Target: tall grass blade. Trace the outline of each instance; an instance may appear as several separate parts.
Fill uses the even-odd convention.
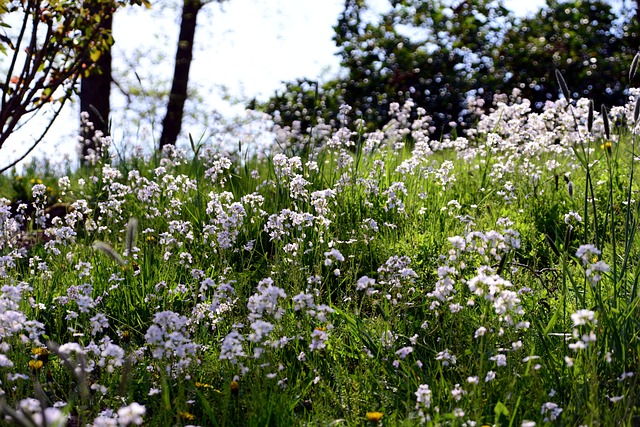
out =
[[[640,117],[640,96],[638,96],[636,100],[636,101],[634,109],[634,124],[637,124]]]
[[[555,71],[556,77],[562,92],[568,103],[570,103],[571,99],[569,90],[565,80],[560,70],[556,69]]]
[[[588,119],[587,126],[588,124],[588,132],[591,133],[593,128],[594,114],[594,101],[590,100],[589,104]]]
[[[601,114],[602,114],[605,133],[607,140],[611,139],[610,138],[610,124],[609,120],[608,113],[606,106],[603,104],[601,107]]]
[[[633,79],[635,75],[639,64],[640,58],[640,52],[638,52],[634,57],[631,64],[630,68],[629,77],[629,81],[633,80]]]

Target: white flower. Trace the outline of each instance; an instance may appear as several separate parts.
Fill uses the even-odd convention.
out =
[[[489,371],[486,376],[485,378],[485,382],[489,382],[496,378],[496,373],[493,371]]]
[[[409,346],[405,347],[404,347],[395,352],[396,355],[401,359],[403,359],[411,353],[414,351],[413,347]]]
[[[141,425],[143,422],[142,416],[145,414],[146,410],[144,406],[137,403],[138,402],[134,402],[128,406],[120,408],[117,412],[118,416],[118,422],[119,426],[124,427],[130,425],[130,424]]]

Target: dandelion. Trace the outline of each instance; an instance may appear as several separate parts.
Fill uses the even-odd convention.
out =
[[[371,422],[373,424],[377,424],[382,418],[384,414],[381,412],[375,411],[371,411],[373,412],[367,412],[366,415],[367,421]]]
[[[49,350],[45,347],[37,347],[32,350],[32,354],[36,357],[36,359],[41,361],[45,363],[48,361],[49,355]]]
[[[196,416],[186,411],[179,411],[178,414],[179,418],[189,421],[195,420]]]
[[[32,369],[36,374],[43,366],[43,361],[41,360],[30,360],[28,364],[30,369]]]

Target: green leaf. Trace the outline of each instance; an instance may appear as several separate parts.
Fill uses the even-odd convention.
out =
[[[508,416],[509,414],[508,408],[502,403],[503,402],[498,401],[494,408],[494,412],[496,416],[496,417],[500,417],[501,415]]]

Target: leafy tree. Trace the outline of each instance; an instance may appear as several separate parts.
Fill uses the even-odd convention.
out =
[[[486,86],[495,86],[498,79],[491,59],[493,47],[500,39],[504,27],[512,25],[513,18],[500,1],[478,0],[453,1],[445,0],[392,0],[391,10],[371,19],[372,11],[365,0],[345,0],[345,7],[335,27],[335,39],[346,75],[324,86],[319,98],[325,103],[346,103],[354,108],[356,114],[372,127],[379,127],[388,120],[389,104],[411,98],[432,116],[434,123],[441,132],[464,123],[461,118],[465,112],[466,99],[471,93],[484,97],[491,97]],[[287,99],[276,96],[262,106],[267,112],[290,118],[292,106],[282,102]],[[303,104],[309,111],[310,91],[293,90],[294,98],[303,100]],[[329,120],[336,117],[324,117]]]
[[[284,93],[277,93],[259,108],[274,116],[284,125],[290,126],[297,120],[303,130],[320,117],[327,121],[336,119],[338,108],[327,111],[322,108],[347,103],[372,128],[379,128],[387,122],[390,103],[410,98],[430,115],[437,130],[435,135],[468,125],[474,120],[466,106],[470,97],[481,98],[486,106],[491,105],[495,94],[510,93],[515,86],[521,88],[523,96],[532,100],[537,110],[549,99],[556,99],[559,93],[554,76],[555,69],[560,68],[575,91],[574,96],[591,96],[598,103],[619,104],[624,96],[626,70],[640,44],[636,14],[623,12],[622,17],[615,16],[610,5],[601,0],[586,1],[578,0],[560,1],[552,0],[534,16],[520,20],[512,16],[499,0],[389,0],[390,11],[376,14],[365,0],[345,0],[345,6],[335,28],[335,39],[343,70],[340,75],[316,90],[302,79],[287,83]]]
[[[0,3],[0,14],[3,22],[0,31],[0,66],[4,76],[0,81],[2,96],[0,107],[0,149],[14,132],[24,125],[46,106],[50,108],[51,116],[48,123],[18,158],[2,168],[0,172],[5,171],[19,162],[39,144],[53,124],[65,103],[73,95],[77,79],[93,71],[97,60],[112,43],[111,33],[102,26],[102,16],[93,14],[86,4],[72,0],[36,0],[28,1],[11,0]],[[139,4],[146,0],[117,0],[113,5],[118,8],[126,3]]]
[[[637,32],[623,36],[623,30],[626,26],[629,32],[634,23],[628,20],[620,24],[610,5],[600,0],[559,2],[555,0],[548,0],[548,4],[533,16],[523,19],[518,26],[507,31],[503,41],[497,50],[496,65],[506,75],[505,86],[518,86],[522,91],[522,96],[531,100],[534,107],[540,110],[546,101],[558,98],[558,89],[554,74],[556,69],[561,69],[573,92],[572,97],[591,97],[596,104],[618,105],[624,102],[627,81],[624,77],[638,47]]]
[[[112,59],[111,46],[107,46],[96,60],[93,72],[81,77],[80,93],[81,130],[80,135],[82,139],[80,158],[82,165],[86,162],[87,156],[98,149],[99,140],[96,136],[96,131],[103,135],[108,135],[109,131],[108,127],[110,111],[110,100],[112,76],[111,67]],[[85,4],[91,14],[102,17],[99,24],[101,30],[108,34],[112,33],[113,17],[116,6],[113,1],[97,0],[86,0]],[[92,123],[92,127],[86,126],[86,121]],[[88,113],[87,118],[81,116]]]

